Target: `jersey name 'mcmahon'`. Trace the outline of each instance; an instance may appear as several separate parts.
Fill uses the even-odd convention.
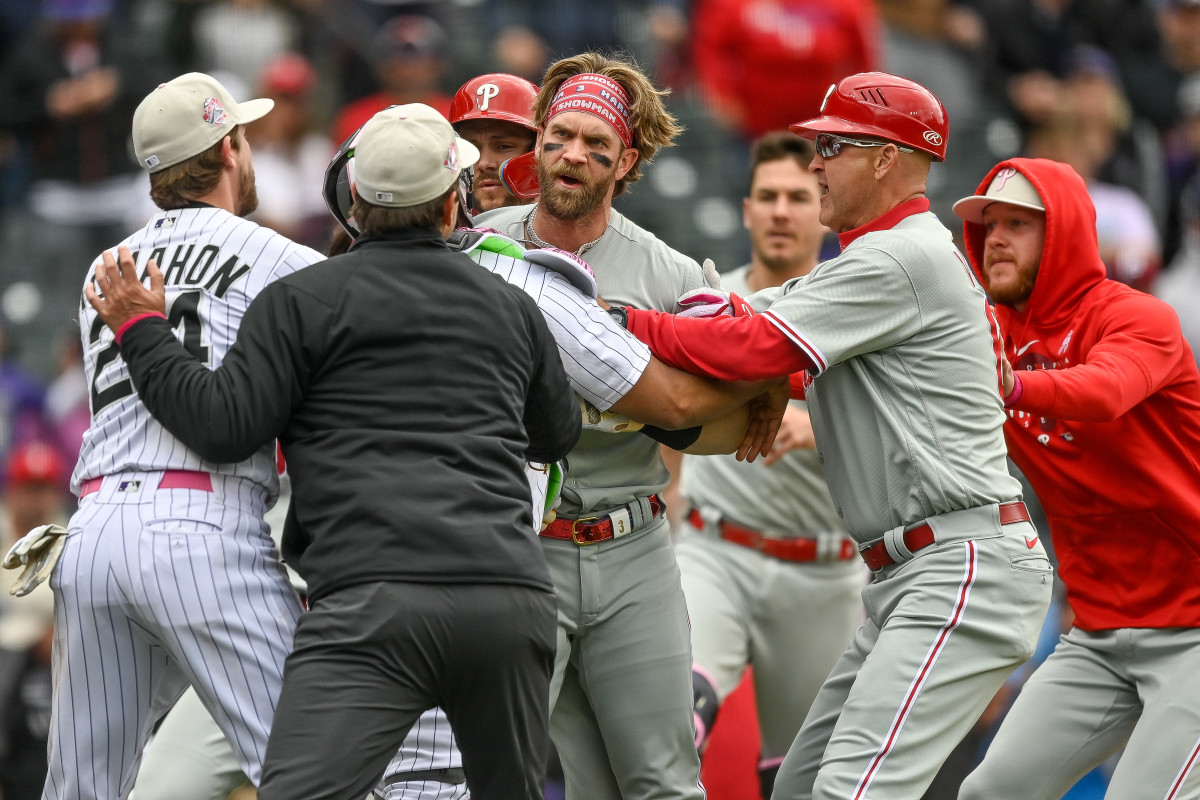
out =
[[[238,324],[250,303],[269,282],[323,259],[320,253],[299,245],[270,230],[214,207],[201,207],[159,212],[143,228],[121,242],[133,252],[139,273],[144,277],[151,258],[164,275],[168,320],[189,352],[209,368],[217,368],[236,339]],[[216,465],[204,461],[164,429],[140,403],[113,335],[82,295],[79,316],[92,417],[71,482],[75,492],[83,480],[119,472],[176,469],[199,470],[250,478],[275,493],[277,486],[274,454],[269,447],[242,464]],[[93,283],[96,259],[86,280]]]

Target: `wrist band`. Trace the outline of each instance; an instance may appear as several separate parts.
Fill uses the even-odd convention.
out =
[[[1014,387],[1004,399],[1004,408],[1010,408],[1016,405],[1020,400],[1023,393],[1023,385],[1019,374],[1014,372],[1013,376],[1014,380]]]
[[[122,337],[134,324],[146,318],[155,317],[166,319],[166,315],[160,312],[147,312],[133,316],[124,322],[118,329],[115,334],[115,341],[119,347]]]

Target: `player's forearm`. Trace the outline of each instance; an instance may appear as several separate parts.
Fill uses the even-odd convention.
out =
[[[636,421],[668,430],[677,430],[706,424],[730,413],[771,386],[773,381],[751,382],[722,382],[699,376],[671,367],[653,357],[635,384],[610,410]]]
[[[814,366],[812,360],[764,315],[742,317],[684,318],[655,311],[628,309],[628,330],[647,344],[659,359],[670,365],[692,373],[724,381],[752,381],[781,378]]]
[[[729,413],[702,426],[699,438],[682,452],[698,455],[728,454],[736,452],[744,438],[750,416],[748,408],[744,403]]]
[[[250,418],[246,393],[237,391],[233,377],[224,368],[214,372],[195,360],[172,334],[168,323],[163,318],[146,318],[125,330],[120,343],[121,354],[127,365],[141,401],[158,421],[182,442],[206,460],[222,463],[236,462],[248,458],[273,437],[262,433]]]
[[[1146,398],[1150,392],[1150,388],[1141,370],[1131,362],[1121,364],[1108,357],[1098,362],[1060,369],[1046,370],[1021,370],[1013,375],[1021,384],[1019,399],[1013,407],[1018,410],[1064,420],[1103,422],[1115,420]]]

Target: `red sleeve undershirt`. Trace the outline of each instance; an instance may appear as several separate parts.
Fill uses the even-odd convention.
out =
[[[631,333],[649,346],[654,355],[666,364],[692,373],[727,381],[750,381],[789,376],[815,366],[810,358],[763,314],[739,317],[684,318],[657,311],[629,308],[628,313],[628,328]]]

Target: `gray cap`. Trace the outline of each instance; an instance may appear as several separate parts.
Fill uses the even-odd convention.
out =
[[[158,86],[140,103],[134,114],[132,134],[135,152],[140,165],[149,172],[153,173],[182,162],[206,150],[231,132],[236,125],[248,123],[264,116],[273,108],[274,101],[270,99],[254,99],[238,104],[221,83],[211,76],[193,71]]]

